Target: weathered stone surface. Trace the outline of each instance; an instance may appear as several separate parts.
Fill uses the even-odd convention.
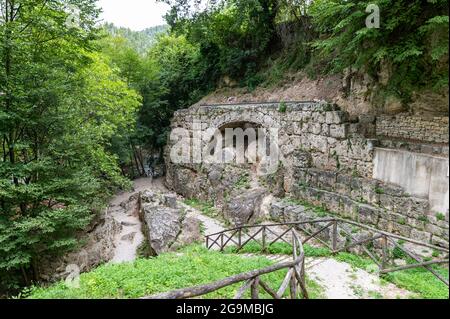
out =
[[[281,222],[284,221],[284,209],[288,206],[285,202],[279,201],[275,201],[271,203],[270,214],[271,219],[277,222]]]
[[[258,219],[261,215],[261,208],[262,202],[267,193],[267,191],[263,189],[256,189],[243,192],[242,195],[237,196],[233,198],[228,202],[224,208],[224,216],[236,226],[243,225],[250,223]]]
[[[426,232],[415,230],[417,229],[412,229],[410,234],[411,238],[425,243],[429,243],[431,240],[431,234]]]
[[[67,265],[78,265],[80,272],[87,272],[93,269],[99,265],[108,262],[113,258],[114,252],[114,237],[121,232],[122,226],[111,215],[107,215],[95,220],[85,234],[80,235],[86,243],[81,250],[75,251],[55,259],[51,259],[41,260],[40,271],[40,280],[51,282],[65,279],[70,274],[66,270]]]
[[[331,112],[326,112],[326,124],[341,124],[347,121],[349,116],[348,117],[348,113],[341,111],[333,111]]]
[[[361,204],[363,205],[359,205],[358,212],[359,218],[359,222],[364,224],[368,224],[375,225],[378,223],[378,219],[380,215],[380,212],[374,207],[369,205]]]
[[[356,220],[404,235],[410,235],[413,229],[431,234],[438,237],[443,235],[442,230],[448,230],[448,214],[443,210],[446,220],[425,219],[430,216],[430,206],[427,200],[409,196],[402,187],[374,180],[376,147],[378,143],[383,148],[405,149],[416,152],[429,152],[442,155],[445,147],[427,144],[426,140],[439,140],[442,130],[449,130],[438,123],[445,123],[448,127],[448,119],[439,118],[420,121],[409,115],[404,114],[396,117],[390,117],[368,115],[350,118],[347,113],[330,106],[321,106],[317,103],[287,103],[286,112],[279,112],[279,103],[271,104],[247,105],[200,106],[176,113],[172,126],[191,129],[193,119],[201,117],[202,128],[243,127],[275,127],[279,128],[280,169],[270,176],[258,177],[259,187],[254,180],[236,193],[236,186],[244,171],[255,171],[255,165],[234,165],[210,164],[195,165],[191,164],[175,165],[168,160],[168,171],[167,182],[172,188],[186,197],[193,197],[205,200],[214,200],[215,204],[224,207],[224,213],[228,208],[227,202],[239,199],[240,203],[234,206],[239,207],[245,203],[244,199],[238,197],[249,195],[249,202],[252,202],[252,195],[248,188],[264,187],[273,194],[283,196],[285,192],[290,196],[324,207],[344,217]],[[272,218],[279,220],[281,212],[285,213],[285,208],[275,207],[271,210]],[[258,209],[251,208],[239,218],[234,214],[233,218],[245,220]],[[393,135],[391,140],[378,139],[376,132],[383,136],[389,130]],[[288,209],[288,219],[295,219],[298,212],[294,209]],[[405,143],[404,138],[421,140],[425,142],[419,144],[415,142]],[[433,138],[434,131],[438,133],[437,139]]]
[[[312,163],[312,158],[310,153],[303,151],[294,151],[292,155],[292,163],[293,167],[300,168],[310,168]]]
[[[337,124],[334,124],[330,125],[330,136],[336,138],[341,139],[345,139],[348,137],[349,131],[349,125],[347,124],[335,125]]]
[[[141,193],[141,199],[142,203],[152,204],[156,205],[160,205],[162,203],[162,199],[160,195],[155,192],[149,190],[145,190],[145,191]]]
[[[174,194],[164,194],[164,205],[171,208],[175,209],[178,208],[177,205],[177,196]]]
[[[177,240],[171,247],[171,249],[176,249],[180,247],[193,244],[193,243],[202,242],[203,238],[201,231],[201,223],[198,219],[190,217],[186,217],[183,221],[181,227],[181,232],[178,236]]]
[[[431,118],[426,118],[422,116],[413,116],[409,114],[399,114],[395,116],[388,116],[384,115],[377,118],[376,125],[376,129],[377,135],[413,140],[417,140],[438,143],[444,143],[448,144],[449,127],[448,124],[448,116],[443,116]]]
[[[143,206],[145,227],[146,227],[145,233],[147,234],[149,244],[152,252],[156,255],[169,251],[170,247],[174,244],[181,229],[181,224],[183,217],[181,210],[167,207],[162,207],[147,205]]]

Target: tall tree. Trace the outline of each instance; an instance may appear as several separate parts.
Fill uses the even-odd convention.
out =
[[[112,135],[132,122],[140,99],[119,77],[102,58],[93,52],[98,34],[95,24],[99,13],[94,0],[59,1],[55,0],[0,0],[1,15],[0,30],[0,163],[0,289],[10,288],[39,278],[39,261],[43,256],[60,253],[77,245],[73,235],[89,222],[95,207],[101,208],[101,198],[107,194],[112,185],[124,185],[114,156],[106,150]]]

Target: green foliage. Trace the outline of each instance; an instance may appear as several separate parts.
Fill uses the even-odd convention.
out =
[[[312,3],[309,9],[309,13],[313,19],[313,23],[321,37],[312,44],[322,60],[326,62],[328,67],[325,71],[334,72],[340,72],[347,68],[351,68],[367,72],[376,78],[381,69],[387,67],[390,71],[389,82],[385,88],[386,91],[394,92],[402,98],[407,101],[414,88],[432,87],[439,88],[448,83],[448,2],[443,0],[431,1],[406,1],[390,0],[368,1],[318,0]],[[366,27],[365,21],[368,15],[365,11],[368,5],[373,3],[379,6],[381,14],[381,25],[379,29]]]
[[[279,108],[279,112],[282,113],[286,113],[287,109],[287,106],[285,102],[281,102],[283,103],[280,103]]]
[[[421,215],[420,217],[419,215],[417,219],[420,221],[427,223],[429,222],[428,217],[424,215]]]
[[[256,74],[261,64],[265,59],[265,55],[269,53],[272,45],[276,42],[275,22],[279,7],[277,0],[229,0],[217,2],[213,1],[209,9],[201,12],[190,12],[191,9],[184,0],[166,0],[173,8],[167,19],[175,34],[185,34],[190,42],[198,44],[207,65],[211,66],[213,72],[211,79],[217,80],[222,76],[227,76],[238,81],[251,89],[260,83],[261,79]]]
[[[48,288],[34,288],[29,292],[29,298],[38,299],[59,298],[73,298],[77,299],[84,298],[137,298],[153,294],[210,283],[236,274],[269,266],[272,262],[263,257],[249,258],[209,251],[199,246],[191,246],[178,253],[167,253],[151,259],[140,259],[134,262],[116,265],[104,265],[91,272],[80,275],[80,288],[68,288],[63,281]],[[237,284],[206,295],[204,298],[231,299],[242,284]],[[277,290],[286,274],[286,270],[282,270],[260,277],[273,289]],[[314,295],[319,295],[320,286],[314,284]],[[261,291],[261,298],[270,298],[267,294]],[[244,297],[249,298],[249,293]],[[313,281],[308,280],[309,284]]]
[[[122,27],[118,27],[111,23],[105,23],[103,27],[107,32],[109,34],[114,37],[126,39],[130,46],[140,55],[145,56],[148,51],[152,45],[156,42],[157,37],[161,34],[168,32],[168,26],[166,25],[157,26],[145,29],[141,31],[134,31],[127,28]]]
[[[262,246],[258,243],[254,242],[250,242],[240,249],[238,253],[255,253],[253,254],[261,253],[265,253],[275,255],[287,255],[291,256],[293,251],[292,245],[282,242],[277,242],[269,245],[264,252]],[[331,256],[331,252],[328,248],[312,246],[308,244],[304,244],[305,257],[327,257]],[[225,248],[225,253],[237,253],[237,246],[229,246]]]
[[[236,189],[250,189],[251,185],[250,186],[250,181],[249,177],[247,173],[241,175],[237,181],[234,186],[235,186]]]
[[[425,269],[421,268],[416,268],[387,274],[385,275],[385,279],[397,285],[398,286],[409,290],[418,293],[421,298],[430,299],[449,299],[449,292],[448,287],[431,273]],[[448,269],[435,267],[435,270],[448,280]]]
[[[207,202],[196,199],[187,199],[183,202],[187,205],[195,208],[199,210],[205,215],[209,217],[216,218],[220,217],[219,211],[214,207],[214,203]]]
[[[0,20],[0,136],[1,141],[0,162],[0,294],[36,279],[41,258],[58,255],[76,246],[75,234],[86,226],[94,215],[99,212],[108,196],[114,189],[127,187],[129,183],[122,176],[117,164],[117,156],[108,150],[111,138],[132,127],[140,97],[126,85],[100,54],[96,53],[94,40],[98,38],[98,31],[94,26],[98,13],[93,0],[75,0],[71,3],[82,8],[80,28],[73,28],[65,25],[67,16],[62,1],[52,2],[40,0],[31,0],[15,2],[3,0],[0,7],[10,10]]]

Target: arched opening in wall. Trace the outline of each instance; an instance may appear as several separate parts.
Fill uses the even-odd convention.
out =
[[[263,161],[270,155],[271,145],[271,137],[266,128],[259,124],[246,121],[231,122],[221,126],[211,138],[208,144],[207,155],[219,159],[221,164],[234,164],[249,169],[254,173],[257,173]]]

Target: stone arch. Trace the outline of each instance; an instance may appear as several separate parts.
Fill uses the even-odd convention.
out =
[[[280,128],[280,121],[279,116],[270,115],[257,110],[248,109],[250,110],[242,110],[232,111],[226,112],[216,117],[210,121],[205,123],[211,127],[217,129],[229,124],[243,122],[254,123],[261,126],[266,128],[273,127]]]

